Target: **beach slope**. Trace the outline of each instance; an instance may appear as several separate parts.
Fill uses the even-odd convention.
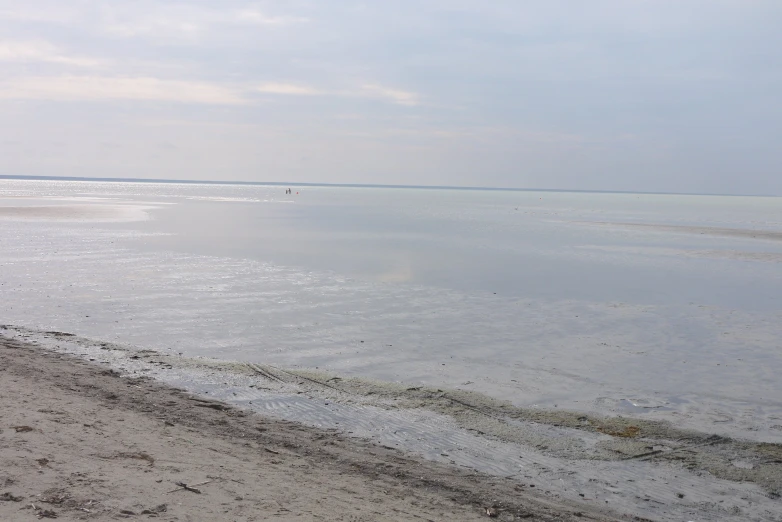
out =
[[[487,520],[487,508],[499,520],[615,520],[612,514],[578,505],[567,504],[513,482],[416,459],[395,450],[294,423],[270,419],[166,387],[150,379],[126,378],[107,368],[19,341],[0,340],[0,519],[14,521],[56,517],[60,520],[107,520],[135,518],[170,520],[399,520]]]

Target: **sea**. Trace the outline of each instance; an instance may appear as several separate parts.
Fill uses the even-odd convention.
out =
[[[437,188],[1,179],[0,184],[0,317],[7,336],[19,336],[269,414],[370,439],[430,458],[502,476],[561,466],[555,457],[460,423],[413,394],[420,390],[471,398],[478,404],[504,404],[523,409],[666,421],[678,427],[748,441],[780,443],[782,432],[782,198],[730,196]],[[641,514],[654,514],[653,508],[627,494],[621,506]],[[353,391],[343,396],[318,384],[350,383]],[[153,365],[127,353],[163,354]],[[583,489],[590,481],[588,464],[575,479]],[[559,476],[548,487],[577,491]],[[638,474],[626,466],[615,473]],[[546,426],[548,440],[559,436]]]

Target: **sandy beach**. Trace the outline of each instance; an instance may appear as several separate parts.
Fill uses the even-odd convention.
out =
[[[499,520],[610,520],[623,518],[597,508],[566,503],[525,484],[474,473],[413,458],[401,452],[294,423],[270,419],[184,393],[146,378],[128,378],[104,367],[20,341],[1,340],[0,351],[0,519],[10,521],[49,518],[64,520],[105,520],[143,518],[170,520],[481,520],[489,518],[487,510]]]

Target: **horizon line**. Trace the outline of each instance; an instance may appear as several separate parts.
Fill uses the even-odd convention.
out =
[[[40,181],[71,181],[94,182],[143,183],[224,185],[257,186],[329,187],[342,188],[378,188],[401,189],[454,190],[537,192],[576,193],[634,194],[653,195],[710,196],[745,197],[781,197],[775,194],[743,194],[648,191],[571,189],[535,188],[472,186],[426,185],[378,184],[344,183],[285,182],[195,180],[188,180],[157,178],[109,178],[70,176],[12,175],[0,175],[0,179]]]

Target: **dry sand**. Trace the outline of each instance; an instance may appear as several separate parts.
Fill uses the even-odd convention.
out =
[[[172,520],[404,520],[487,520],[486,507],[494,508],[497,520],[611,520],[623,518],[597,508],[563,503],[515,482],[423,461],[392,449],[289,422],[269,419],[215,402],[207,401],[147,379],[128,379],[107,368],[18,341],[0,339],[0,521],[31,520],[55,516],[61,520],[111,520],[133,518]],[[188,484],[200,492],[182,489],[177,483]]]

